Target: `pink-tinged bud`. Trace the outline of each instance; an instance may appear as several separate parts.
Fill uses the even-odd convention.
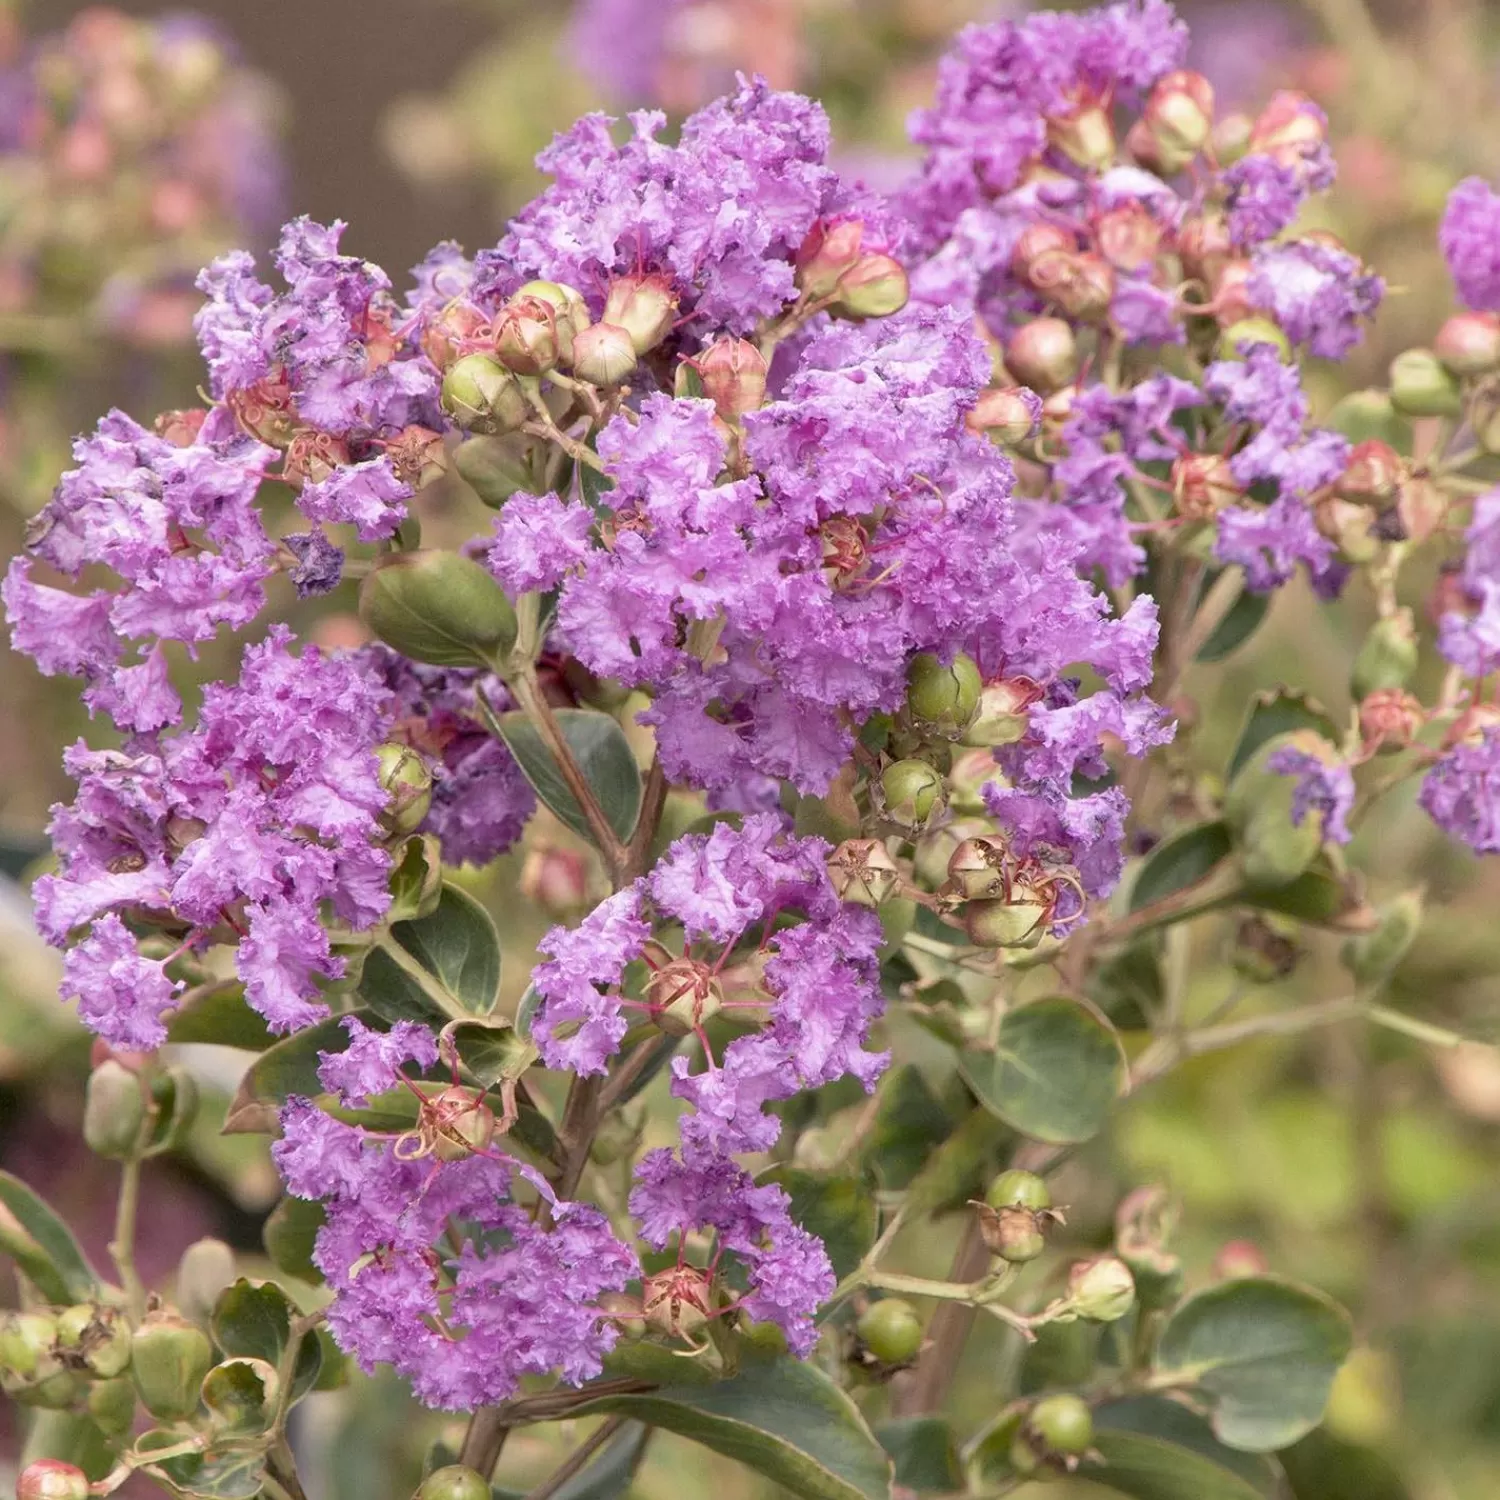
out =
[[[1214,125],[1211,135],[1211,142],[1214,155],[1221,168],[1230,166],[1245,156],[1249,151],[1254,122],[1248,114],[1241,112],[1234,112],[1220,118]]]
[[[154,430],[164,440],[176,447],[185,448],[194,445],[208,413],[206,408],[196,408],[163,412],[155,419]]]
[[[1403,538],[1420,545],[1442,528],[1447,520],[1450,507],[1450,498],[1446,491],[1430,478],[1422,476],[1409,478],[1402,483],[1395,508]]]
[[[499,314],[494,324],[495,352],[501,363],[517,375],[539,375],[553,368],[559,360],[559,343],[554,307],[542,298],[519,297],[512,300]]]
[[[819,218],[810,229],[795,256],[795,285],[808,298],[820,300],[832,294],[841,279],[860,259],[864,225],[860,219],[828,220]]]
[[[1004,896],[1007,860],[1004,846],[995,839],[977,837],[964,839],[954,848],[947,865],[947,882],[954,895],[968,901],[997,899]]]
[[[1255,320],[1257,309],[1249,290],[1249,284],[1253,271],[1250,261],[1236,258],[1221,265],[1212,281],[1214,315],[1221,327],[1226,328]]]
[[[1102,170],[1114,161],[1116,148],[1115,134],[1108,111],[1101,102],[1085,93],[1070,110],[1047,119],[1048,142],[1075,164],[1087,170]]]
[[[1067,322],[1057,318],[1039,318],[1015,331],[1006,347],[1006,364],[1018,380],[1044,394],[1049,394],[1071,384],[1077,375],[1078,351],[1073,330]]]
[[[1154,263],[1160,250],[1163,231],[1145,207],[1135,200],[1100,214],[1094,226],[1094,236],[1100,255],[1118,270],[1139,271]]]
[[[966,415],[965,424],[972,433],[988,435],[993,442],[1012,445],[1025,441],[1036,429],[1040,413],[1037,398],[1022,387],[988,388],[980,394],[973,409]]]
[[[656,272],[617,277],[610,285],[601,322],[622,329],[629,335],[635,355],[644,354],[658,345],[670,331],[676,318],[679,300],[666,277]],[[607,385],[612,381],[594,382]]]
[[[830,883],[839,900],[863,906],[878,907],[896,893],[901,883],[900,871],[882,842],[874,839],[848,839],[839,844],[826,864]]]
[[[1191,154],[1166,148],[1149,127],[1144,119],[1138,119],[1128,129],[1124,143],[1127,154],[1140,167],[1162,178],[1169,178],[1183,169],[1192,158]]]
[[[1075,235],[1062,227],[1046,223],[1034,223],[1023,230],[1013,248],[1010,264],[1013,276],[1038,290],[1046,293],[1055,282],[1056,276],[1052,269],[1053,262],[1077,253],[1079,247]]]
[[[1367,750],[1397,751],[1409,748],[1425,723],[1426,715],[1421,702],[1414,696],[1400,687],[1372,691],[1359,702],[1359,730],[1363,746]]]
[[[1238,1279],[1265,1275],[1270,1269],[1269,1261],[1259,1246],[1248,1240],[1240,1239],[1226,1242],[1215,1256],[1210,1273],[1218,1280]]]
[[[979,708],[963,737],[965,744],[976,747],[991,748],[1014,743],[1023,738],[1029,726],[1030,711],[1044,694],[1041,685],[1029,678],[1017,676],[998,679],[987,684],[981,692]]]
[[[623,328],[606,321],[594,325],[576,335],[573,346],[573,370],[578,377],[598,386],[611,386],[620,383],[631,373],[637,362],[636,346],[629,333]]]
[[[1135,1284],[1128,1267],[1117,1257],[1105,1255],[1077,1263],[1070,1270],[1067,1286],[1067,1301],[1078,1316],[1088,1321],[1105,1322],[1117,1321],[1129,1312],[1135,1301]]]
[[[1356,445],[1351,451],[1349,459],[1335,487],[1341,498],[1379,510],[1384,509],[1395,497],[1404,477],[1405,467],[1399,454],[1387,443],[1379,439],[1370,439]]]
[[[1341,561],[1354,565],[1370,562],[1378,553],[1381,539],[1371,531],[1371,514],[1365,507],[1341,499],[1329,492],[1317,500],[1313,507],[1313,519],[1317,530],[1337,547]]]
[[[578,333],[590,326],[591,318],[581,294],[575,289],[565,284],[542,280],[526,282],[516,293],[516,299],[535,298],[547,303],[553,310],[554,327],[558,345],[558,360],[565,366],[571,365],[574,339]]]
[[[1245,492],[1234,479],[1228,459],[1222,455],[1192,453],[1179,456],[1174,462],[1171,471],[1171,483],[1175,510],[1187,521],[1204,521],[1212,519],[1224,506],[1236,503]]]
[[[904,307],[909,297],[909,283],[906,271],[897,260],[887,255],[864,255],[838,282],[833,300],[828,309],[834,315],[857,319],[889,316]]]
[[[646,1324],[670,1337],[690,1339],[704,1328],[713,1310],[713,1293],[709,1277],[697,1267],[684,1264],[644,1277],[642,1281],[642,1306]]]
[[[1227,221],[1217,214],[1187,219],[1177,232],[1176,247],[1185,272],[1210,288],[1214,287],[1222,269],[1234,256],[1234,248],[1229,235]]]
[[[1072,415],[1074,406],[1080,393],[1080,387],[1076,384],[1068,384],[1049,394],[1042,402],[1042,421],[1044,429],[1050,433],[1058,432]]]
[[[698,373],[705,396],[713,402],[718,415],[726,421],[733,422],[746,413],[757,410],[763,403],[767,385],[768,361],[755,345],[743,339],[725,336],[717,339],[692,360],[684,361]]]
[[[1286,90],[1275,93],[1251,126],[1248,141],[1249,152],[1270,155],[1284,165],[1297,165],[1312,151],[1327,141],[1327,120],[1317,105],[1305,95],[1295,91]]]
[[[1450,317],[1441,327],[1434,340],[1433,351],[1450,372],[1461,378],[1488,373],[1500,367],[1500,315],[1489,312],[1467,312]]]
[[[1173,153],[1186,153],[1189,159],[1200,151],[1209,140],[1213,120],[1215,97],[1212,85],[1202,74],[1179,69],[1164,76],[1154,86],[1144,105],[1142,119],[1163,149]]]
[[[564,848],[538,845],[527,852],[518,882],[522,896],[551,918],[559,920],[579,912],[587,905],[589,896],[588,861],[581,853]]]
[[[29,1464],[20,1472],[16,1487],[17,1500],[86,1500],[89,1495],[89,1481],[83,1470],[70,1463],[53,1459],[40,1459]]]
[[[440,397],[442,408],[462,430],[488,435],[510,432],[520,428],[530,415],[530,406],[514,374],[489,355],[476,353],[463,356],[448,367],[443,379]]]
[[[473,341],[482,337],[487,327],[487,319],[480,310],[466,303],[456,302],[444,308],[423,330],[420,339],[422,351],[440,371],[444,370],[459,357],[465,347],[472,347]]]

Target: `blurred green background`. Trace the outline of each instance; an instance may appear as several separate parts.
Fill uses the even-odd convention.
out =
[[[1500,871],[1446,845],[1407,798],[1364,825],[1351,852],[1377,900],[1414,887],[1426,892],[1428,918],[1389,995],[1392,1006],[1475,1040],[1450,1048],[1346,1027],[1204,1057],[1124,1104],[1114,1128],[1063,1168],[1053,1196],[1072,1207],[1065,1250],[1107,1243],[1114,1205],[1132,1186],[1159,1181],[1183,1199],[1182,1247],[1192,1285],[1203,1281],[1226,1243],[1250,1241],[1275,1269],[1327,1288],[1354,1311],[1361,1347],[1337,1388],[1327,1427],[1287,1456],[1298,1500],[1493,1500],[1500,1480],[1500,1051]],[[587,108],[629,105],[569,61],[582,55],[564,6],[527,0],[214,0],[197,8],[222,22],[248,65],[268,77],[286,133],[286,210],[351,221],[344,246],[401,273],[439,238],[483,247],[538,183],[529,158],[553,131]],[[1303,87],[1328,108],[1342,179],[1318,211],[1392,286],[1373,336],[1345,367],[1320,367],[1311,379],[1320,406],[1379,377],[1392,353],[1427,336],[1451,303],[1432,233],[1447,190],[1462,174],[1500,169],[1500,7],[1467,0],[1221,0],[1180,6],[1197,33],[1193,61],[1216,81],[1223,107],[1254,107],[1275,87]],[[37,855],[51,802],[69,795],[58,753],[88,727],[73,688],[0,651],[0,1164],[43,1187],[97,1255],[106,1236],[114,1169],[87,1156],[77,1135],[89,1043],[55,999],[58,959],[31,933],[21,876]],[[1018,11],[961,0],[719,0],[700,6],[658,82],[680,111],[744,65],[825,98],[845,160],[883,182],[899,178],[906,112],[929,99],[935,57],[964,20]],[[113,403],[148,422],[158,409],[192,403],[198,377],[191,351],[167,341],[125,349],[78,311],[82,336],[66,354],[5,346],[0,416],[0,547],[8,556],[66,460],[66,437]],[[214,1113],[235,1081],[236,1057],[195,1055],[211,1100],[187,1149],[150,1167],[142,1262],[147,1277],[166,1283],[185,1245],[206,1234],[229,1240],[253,1275],[276,1182],[261,1138],[218,1136]],[[1348,714],[1347,665],[1373,611],[1358,594],[1327,610],[1293,586],[1247,649],[1186,681],[1197,724],[1183,797],[1208,798],[1252,691],[1280,681],[1312,691],[1341,719]],[[394,1380],[362,1380],[308,1402],[300,1436],[313,1493],[328,1500],[400,1500],[411,1491],[426,1441],[456,1427],[415,1407]],[[716,1492],[750,1500],[765,1483],[676,1439],[660,1439],[635,1484],[640,1500]],[[547,915],[501,894],[513,888],[525,850],[467,878],[503,923],[515,993]],[[980,1426],[1012,1389],[1011,1351],[985,1331],[971,1340],[954,1401],[961,1424]],[[1191,1007],[1206,1013],[1242,982],[1230,962],[1234,931],[1213,921],[1195,927],[1191,949],[1172,955],[1190,976]],[[1253,992],[1247,1012],[1344,992],[1334,939],[1312,938],[1288,984]],[[535,1481],[576,1434],[541,1427],[520,1433],[505,1456],[508,1483]],[[423,519],[433,540],[456,542],[485,522],[473,500],[440,490]],[[907,1268],[940,1275],[961,1226],[905,1245]],[[38,2],[19,15],[27,36],[64,27],[82,7]],[[350,637],[350,619],[285,603],[302,626],[330,641]],[[0,1410],[0,1452],[14,1452],[13,1411]],[[216,676],[233,657],[206,650],[198,671]]]

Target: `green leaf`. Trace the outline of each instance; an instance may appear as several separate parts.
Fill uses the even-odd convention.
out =
[[[487,1089],[505,1079],[516,1080],[539,1058],[539,1049],[506,1020],[487,1021],[465,1021],[448,1023],[440,1035],[440,1045],[450,1040],[463,1067],[477,1084]]]
[[[1254,593],[1247,590],[1241,593],[1198,651],[1195,660],[1202,662],[1216,662],[1230,655],[1250,638],[1262,623],[1269,609],[1272,597],[1270,593]],[[1204,587],[1211,586],[1213,578],[1206,578]]]
[[[1283,1491],[1278,1467],[1272,1459],[1231,1449],[1218,1442],[1208,1423],[1180,1403],[1157,1396],[1141,1396],[1108,1403],[1095,1410],[1095,1448],[1104,1456],[1105,1466],[1087,1470],[1089,1478],[1142,1500],[1278,1500]]]
[[[964,1479],[954,1436],[948,1422],[940,1417],[920,1416],[886,1423],[875,1429],[875,1435],[892,1459],[895,1467],[894,1481],[897,1486],[919,1492],[950,1492],[964,1489]]]
[[[264,1052],[244,1075],[228,1107],[222,1129],[224,1134],[272,1132],[277,1128],[277,1112],[290,1096],[317,1097],[323,1090],[317,1075],[320,1053],[335,1053],[346,1049],[349,1038],[340,1018],[330,1017],[273,1045]],[[357,1017],[368,1024],[372,1018],[367,1012],[355,1011]]]
[[[866,1168],[876,1173],[883,1188],[896,1191],[906,1188],[931,1154],[948,1136],[954,1123],[933,1092],[919,1068],[912,1064],[901,1064],[882,1079],[877,1117],[860,1157]]]
[[[642,782],[633,752],[618,721],[606,714],[589,709],[557,709],[553,714],[584,780],[593,793],[612,830],[622,842],[628,842],[635,829],[641,806]],[[592,834],[586,817],[563,777],[557,761],[532,722],[523,712],[501,714],[497,722],[505,742],[540,800],[571,830],[592,841]]]
[[[265,1474],[265,1453],[257,1448],[227,1447],[210,1448],[200,1454],[179,1455],[144,1467],[142,1472],[164,1483],[166,1487],[179,1494],[202,1497],[206,1500],[251,1500],[262,1490]],[[137,1451],[174,1446],[181,1441],[181,1434],[163,1429],[154,1429],[137,1440]]]
[[[321,1201],[301,1199],[288,1195],[282,1198],[268,1216],[262,1228],[262,1240],[272,1264],[286,1274],[315,1285],[323,1282],[322,1274],[313,1263],[312,1254],[317,1233],[326,1221],[326,1209]]]
[[[222,1292],[212,1314],[212,1333],[220,1348],[228,1355],[257,1358],[276,1368],[289,1341],[295,1309],[286,1294],[273,1283],[256,1284],[242,1277]],[[292,1386],[294,1398],[304,1394],[316,1381],[322,1364],[322,1351],[315,1331],[304,1334],[297,1355]]]
[[[628,1492],[649,1438],[649,1428],[638,1422],[627,1422],[585,1468],[555,1491],[550,1500],[617,1500]]]
[[[960,1052],[959,1065],[964,1078],[986,1109],[1024,1135],[1052,1144],[1071,1144],[1088,1140],[1102,1128],[1118,1096],[1125,1068],[1117,1037],[1088,1010],[1071,999],[1056,997],[1031,1003],[1008,1013],[1002,1023],[995,1051]]]
[[[736,1377],[718,1381],[659,1347],[639,1344],[618,1350],[611,1371],[659,1381],[655,1388],[641,1393],[600,1397],[578,1410],[617,1412],[688,1438],[744,1464],[806,1500],[889,1500],[892,1465],[850,1398],[815,1366],[787,1357],[772,1359],[747,1353]]]
[[[1153,1017],[1159,1014],[1165,998],[1165,982],[1162,966],[1164,946],[1160,929],[1142,933],[1113,953],[1094,964],[1085,981],[1085,992],[1119,1031],[1145,1030]]]
[[[943,1143],[936,1148],[907,1188],[908,1216],[913,1222],[920,1216],[939,1213],[982,1195],[999,1162],[1001,1149],[1015,1137],[987,1108],[974,1107],[966,1115]]]
[[[823,1240],[836,1275],[841,1278],[853,1271],[873,1244],[878,1232],[878,1209],[873,1191],[862,1177],[851,1174],[822,1174],[791,1166],[777,1166],[760,1175],[758,1182],[778,1184],[790,1195],[790,1214],[797,1223]]]
[[[1206,878],[1232,851],[1233,841],[1228,827],[1222,822],[1207,822],[1184,829],[1157,845],[1143,860],[1131,888],[1128,909],[1132,913],[1196,884]]]
[[[1355,934],[1370,932],[1378,925],[1379,915],[1364,898],[1362,882],[1356,874],[1338,872],[1325,852],[1319,855],[1310,868],[1289,883],[1278,887],[1245,891],[1239,898],[1244,904],[1294,918],[1302,922],[1340,932]]]
[[[501,970],[501,948],[493,921],[480,903],[454,885],[444,883],[437,906],[428,916],[394,923],[389,934],[393,947],[382,944],[369,953],[359,985],[359,995],[371,1009],[391,1022],[406,1019],[426,1021],[490,1014],[496,1002]]]
[[[193,1043],[212,1043],[258,1052],[263,1051],[276,1041],[263,1018],[247,1004],[242,984],[227,983],[210,991],[171,1016],[167,1024],[167,1041],[174,1044]]]
[[[1312,729],[1336,745],[1340,737],[1339,727],[1319,702],[1303,692],[1285,688],[1260,692],[1255,695],[1226,772],[1226,782],[1232,779],[1262,745],[1281,734],[1300,729]]]
[[[1162,1335],[1155,1360],[1160,1382],[1195,1387],[1213,1401],[1212,1424],[1218,1439],[1230,1447],[1261,1453],[1290,1445],[1320,1422],[1334,1376],[1352,1346],[1349,1317],[1337,1304],[1316,1291],[1272,1278],[1236,1279],[1197,1293],[1178,1306]]]
[[[434,834],[412,836],[404,845],[399,859],[391,872],[389,883],[392,903],[389,916],[393,921],[404,921],[427,916],[436,909],[442,888],[440,845]]]
[[[274,1385],[274,1372],[265,1362],[235,1356],[215,1366],[204,1379],[202,1393],[204,1404],[210,1409],[217,1431],[242,1435],[265,1431],[271,1425],[276,1403],[268,1398],[268,1386]]]
[[[589,464],[578,464],[577,473],[584,502],[601,515],[605,514],[605,508],[600,506],[600,498],[616,486],[613,477]]]
[[[50,1303],[71,1304],[89,1300],[99,1291],[99,1279],[65,1223],[33,1189],[12,1174],[0,1170],[0,1252],[11,1257],[21,1271]]]

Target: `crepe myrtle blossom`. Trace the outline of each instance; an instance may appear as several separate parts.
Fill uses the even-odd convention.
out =
[[[1492,490],[1476,498],[1465,536],[1466,548],[1454,581],[1457,586],[1444,592],[1452,607],[1446,608],[1439,619],[1438,648],[1448,660],[1474,678],[1486,676],[1500,663],[1500,491]]]
[[[333,1293],[327,1320],[334,1339],[368,1371],[385,1362],[407,1377],[424,1404],[446,1410],[466,1410],[513,1396],[523,1376],[555,1374],[574,1386],[597,1375],[618,1334],[597,1305],[602,1293],[620,1291],[639,1273],[635,1254],[615,1236],[602,1212],[589,1205],[558,1201],[541,1176],[488,1142],[495,1123],[487,1104],[457,1087],[423,1100],[415,1129],[402,1135],[382,1134],[334,1119],[307,1098],[291,1097],[280,1113],[281,1137],[271,1151],[291,1195],[324,1203],[327,1218],[316,1237],[313,1258]],[[348,1017],[346,1050],[321,1054],[319,1082],[346,1106],[363,1106],[371,1095],[402,1085],[404,1064],[429,1067],[437,1060],[437,1042],[427,1027],[406,1021],[381,1034]],[[545,1219],[515,1199],[521,1180],[541,1195],[547,1209]],[[455,1243],[454,1224],[466,1226]]]
[[[1500,730],[1492,707],[1469,711],[1450,734],[1450,745],[1426,773],[1419,795],[1419,803],[1439,827],[1480,854],[1500,853]]]
[[[389,725],[390,694],[356,659],[293,649],[291,633],[279,625],[262,644],[246,648],[239,682],[208,684],[195,728],[137,737],[119,751],[92,750],[80,742],[64,758],[79,787],[74,803],[54,808],[50,830],[60,867],[33,887],[38,925],[50,942],[66,948],[63,995],[77,997],[84,1021],[113,1044],[141,1049],[161,1044],[174,992],[158,960],[136,954],[124,919],[160,929],[181,950],[225,942],[237,945],[236,966],[249,1002],[277,1033],[307,1025],[326,1015],[319,984],[344,972],[322,918],[325,903],[335,919],[355,929],[370,927],[387,909],[389,860],[379,822],[387,801],[374,754]]]
[[[1500,311],[1500,196],[1480,178],[1470,177],[1459,183],[1450,194],[1439,230],[1439,242],[1458,292],[1465,303],[1475,311]]]

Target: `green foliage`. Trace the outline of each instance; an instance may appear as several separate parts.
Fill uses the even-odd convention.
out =
[[[609,715],[586,709],[558,709],[552,715],[582,775],[615,835],[623,842],[630,839],[641,811],[642,784],[635,757],[618,722]],[[501,714],[497,722],[506,743],[540,800],[570,829],[584,838],[593,838],[589,823],[542,734],[523,712]]]

